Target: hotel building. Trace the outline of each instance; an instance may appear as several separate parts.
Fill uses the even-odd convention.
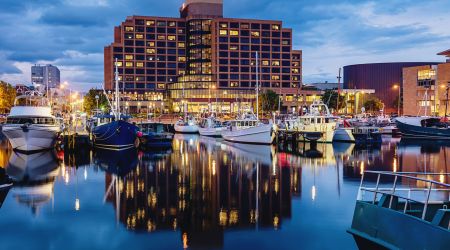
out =
[[[450,49],[437,54],[447,57],[446,62],[413,67],[407,67],[403,68],[403,107],[409,107],[403,109],[403,115],[433,115],[444,116],[446,112],[450,115],[450,107],[448,101],[447,93],[450,87]]]
[[[180,7],[180,18],[140,16],[131,16],[114,29],[114,42],[104,49],[105,89],[110,90],[114,89],[114,62],[117,57],[120,87],[126,93],[132,106],[140,106],[141,101],[150,101],[152,105],[175,111],[181,111],[187,102],[189,112],[199,112],[208,109],[210,102],[213,109],[219,109],[225,112],[237,111],[238,106],[251,104],[255,98],[256,78],[260,79],[261,90],[270,89],[282,95],[285,108],[295,108],[302,98],[300,91],[302,79],[302,52],[292,48],[292,30],[283,26],[282,21],[223,18],[223,0],[188,0]],[[258,52],[259,58],[257,64],[256,57]]]

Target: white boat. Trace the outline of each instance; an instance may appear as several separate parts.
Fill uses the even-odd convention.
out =
[[[38,92],[32,91],[16,98],[15,104],[7,118],[6,123],[2,126],[2,131],[11,144],[14,150],[29,152],[27,151],[38,151],[53,148],[61,130],[61,128],[56,119],[52,114],[51,108],[48,104],[47,100]]]
[[[195,119],[191,116],[186,119],[181,119],[175,123],[174,128],[177,133],[188,133],[192,134],[197,133],[199,132],[199,128]]]
[[[352,128],[350,127],[338,127],[335,131],[333,138],[333,141],[346,142],[355,142],[355,139],[352,132]]]
[[[275,131],[272,123],[265,124],[260,121],[252,114],[247,114],[245,118],[237,120],[231,121],[229,126],[226,129],[222,131],[222,136],[226,141],[242,143],[257,144],[272,144],[275,138]]]
[[[203,119],[198,129],[199,130],[199,134],[203,136],[217,137],[221,137],[222,135],[222,131],[228,128],[221,122],[217,120],[214,116],[210,116],[210,117]]]

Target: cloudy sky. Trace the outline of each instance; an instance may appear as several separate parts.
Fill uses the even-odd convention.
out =
[[[303,50],[304,83],[329,80],[335,82],[338,68],[348,64],[397,61],[443,61],[436,53],[450,48],[450,0],[390,0],[386,1],[350,0],[346,1],[328,0],[225,0],[224,16],[233,17],[282,20],[285,27],[291,27],[294,31],[294,48]],[[100,86],[103,80],[103,47],[112,42],[113,28],[130,15],[178,16],[178,8],[184,0],[6,0],[1,0],[0,17],[0,79],[13,83],[30,83],[30,66],[36,63],[50,63],[58,66],[61,70],[61,78],[70,82],[73,87],[79,90],[85,90],[91,87]]]

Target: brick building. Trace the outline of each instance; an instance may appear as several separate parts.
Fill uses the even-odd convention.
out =
[[[446,62],[413,67],[409,67],[403,68],[403,107],[408,107],[403,109],[403,115],[435,115],[444,116],[447,103],[447,114],[450,114],[450,103],[448,103],[447,92],[450,87],[450,50],[449,50],[438,53],[438,55],[442,55],[447,57]]]
[[[237,111],[239,105],[249,105],[255,99],[256,73],[256,53],[259,54],[259,76],[261,89],[271,89],[283,95],[283,103],[293,110],[301,100],[300,94],[302,67],[302,51],[292,49],[292,30],[284,27],[281,21],[223,18],[223,0],[187,0],[180,8],[180,18],[140,16],[131,16],[114,29],[114,42],[104,49],[105,79],[104,85],[108,91],[114,88],[114,59],[118,58],[118,66],[120,87],[128,96],[130,102],[138,103],[149,101],[151,105],[179,111],[184,107],[183,103],[189,103],[188,108],[189,112],[199,112],[208,108],[208,103],[224,112]]]

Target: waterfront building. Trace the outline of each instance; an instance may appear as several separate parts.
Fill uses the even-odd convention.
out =
[[[393,63],[375,63],[351,65],[344,67],[344,78],[343,85],[344,89],[374,89],[376,97],[378,97],[384,104],[386,113],[397,113],[398,111],[397,106],[399,93],[404,89],[400,87],[403,79],[402,70],[405,67],[411,67],[425,65],[429,65],[429,62],[395,62]]]
[[[60,82],[60,70],[55,66],[49,64],[47,65],[35,65],[31,67],[31,81],[33,85],[37,88],[41,90],[43,89],[54,88],[59,88]]]
[[[255,98],[256,80],[259,76],[262,91],[270,89],[282,95],[285,109],[293,110],[298,106],[300,89],[302,80],[302,51],[293,49],[292,42],[292,29],[284,27],[282,21],[223,18],[223,0],[187,0],[180,8],[180,17],[175,18],[169,17],[131,16],[114,29],[114,42],[104,49],[105,89],[110,90],[114,89],[114,60],[118,59],[118,65],[120,88],[136,102],[147,101],[158,107],[181,112],[185,102],[189,103],[189,112],[200,112],[209,108],[208,104],[212,103],[212,108],[227,112],[237,111],[239,106],[252,104]],[[257,72],[256,56],[259,52],[259,68]],[[143,106],[149,106],[147,102]]]
[[[403,109],[403,115],[434,115],[443,116],[450,113],[450,109],[447,96],[450,85],[450,49],[437,54],[447,57],[446,62],[438,63],[432,63],[425,65],[413,67],[407,67],[403,68],[403,99],[404,107],[409,107]]]

